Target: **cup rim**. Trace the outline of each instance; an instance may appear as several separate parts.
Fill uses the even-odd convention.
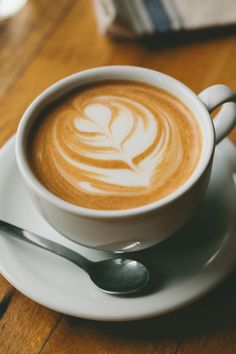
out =
[[[19,124],[16,135],[15,151],[18,167],[23,178],[27,184],[35,193],[48,202],[65,211],[88,218],[105,219],[111,219],[128,218],[152,212],[158,209],[163,208],[171,204],[188,192],[198,181],[208,166],[212,158],[215,145],[215,134],[213,124],[208,111],[203,103],[193,91],[181,82],[174,78],[166,74],[151,69],[135,66],[119,65],[101,66],[75,73],[60,80],[50,86],[34,99],[23,115]],[[36,117],[38,112],[49,103],[58,98],[65,95],[67,91],[69,91],[78,86],[78,81],[91,82],[102,81],[102,79],[94,80],[89,81],[88,77],[93,74],[99,75],[103,74],[110,73],[110,80],[114,79],[114,73],[125,72],[130,70],[145,74],[154,74],[159,76],[163,80],[169,80],[173,85],[177,85],[184,93],[192,98],[198,105],[202,112],[209,127],[208,132],[209,147],[202,163],[198,165],[190,177],[177,189],[160,200],[141,206],[133,208],[120,210],[101,210],[82,207],[71,203],[64,200],[55,195],[46,188],[36,177],[30,167],[24,149],[26,133],[30,119],[34,114]],[[132,78],[126,80],[134,81]],[[149,84],[148,80],[143,82]],[[56,94],[56,98],[51,97]]]

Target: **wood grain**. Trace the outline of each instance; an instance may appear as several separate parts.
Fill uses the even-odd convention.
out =
[[[15,293],[15,289],[2,277],[0,275],[0,320],[2,319],[9,306],[14,293]]]
[[[151,329],[153,321],[142,321],[141,326],[135,323],[124,323],[120,324],[116,323],[107,323],[87,321],[68,317],[63,317],[63,319],[60,323],[44,349],[43,354],[47,354],[56,353],[60,354],[65,353],[75,354],[92,353],[96,354],[100,353],[127,354],[133,353],[164,354],[170,354],[175,353],[177,346],[176,342],[168,338],[160,338],[158,334],[158,327]]]
[[[1,354],[5,353],[16,354],[34,354],[38,353],[60,319],[61,315],[45,308],[31,301],[17,291],[12,298],[7,311],[2,318],[0,322],[0,350]]]
[[[29,2],[30,8],[22,10],[12,21],[8,28],[0,28],[0,146],[15,132],[22,114],[33,99],[50,84],[74,72],[96,66],[115,64],[124,64],[144,66],[167,73],[182,81],[197,92],[210,85],[217,83],[224,83],[236,89],[236,38],[234,29],[224,37],[210,37],[205,35],[159,39],[150,39],[139,42],[112,42],[98,34],[91,4],[88,0],[73,1],[59,0],[49,2],[45,0],[33,0]],[[4,279],[0,278],[0,354],[31,353],[71,353],[137,353],[230,354],[236,352],[236,289],[235,285],[236,273],[219,288],[203,300],[171,315],[145,321],[126,323],[104,323],[82,320],[60,315],[33,302],[15,290]],[[236,130],[230,136],[236,143]]]
[[[38,1],[29,1],[25,7],[17,15],[0,25],[0,43],[1,47],[0,54],[0,97],[7,94],[17,78],[27,65],[35,54],[39,51],[45,40],[55,28],[71,7],[75,1],[71,0],[50,1],[46,0],[40,0]]]

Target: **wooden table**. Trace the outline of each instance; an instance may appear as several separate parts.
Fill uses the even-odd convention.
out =
[[[15,132],[22,114],[30,102],[46,87],[59,79],[78,71],[92,67],[111,64],[126,64],[143,66],[161,71],[173,76],[182,81],[197,92],[210,85],[217,83],[224,83],[236,89],[236,36],[233,28],[225,36],[216,36],[196,35],[161,41],[153,40],[138,42],[112,42],[98,34],[91,2],[84,0],[59,0],[55,1],[36,0],[29,1],[28,5],[6,24],[0,27],[0,146]],[[4,278],[0,277],[0,354],[69,353],[158,353],[165,354],[183,353],[190,354],[194,353],[231,354],[236,353],[236,273],[230,276],[220,287],[199,302],[170,315],[143,321],[126,323],[104,323],[74,318],[60,314],[43,307],[28,299],[12,287]],[[230,135],[236,143],[236,131]]]

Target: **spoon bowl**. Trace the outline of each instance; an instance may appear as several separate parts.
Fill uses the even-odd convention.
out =
[[[147,269],[144,265],[140,263],[135,260],[119,258],[115,258],[102,261],[95,263],[93,263],[89,274],[91,279],[96,286],[106,292],[110,294],[128,294],[133,293],[139,291],[144,288],[147,284],[149,280],[149,273]]]

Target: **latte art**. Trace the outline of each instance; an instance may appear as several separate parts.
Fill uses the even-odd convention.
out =
[[[162,198],[175,190],[189,178],[195,168],[198,161],[201,149],[201,141],[200,130],[197,122],[190,111],[178,100],[167,92],[148,85],[134,82],[117,81],[102,83],[85,87],[61,101],[58,105],[43,112],[34,129],[33,137],[30,142],[30,158],[33,170],[38,178],[51,192],[72,203],[88,208],[113,210],[118,209],[125,209],[147,204]]]
[[[57,134],[55,131],[55,143],[63,158],[69,163],[79,168],[84,177],[78,184],[79,188],[84,189],[91,193],[120,194],[125,186],[124,193],[131,192],[134,187],[136,192],[136,187],[149,187],[157,165],[161,162],[168,144],[169,138],[169,131],[168,116],[165,124],[164,118],[159,140],[158,133],[159,128],[156,120],[151,112],[142,105],[130,99],[108,95],[94,97],[91,103],[87,103],[86,107],[81,107],[75,102],[79,115],[74,118],[77,113],[73,111],[71,122],[76,129],[72,134],[79,137],[80,145],[70,143],[70,139],[74,140],[72,135],[68,140],[67,148],[80,155],[76,160],[70,157],[60,144],[57,138]],[[82,162],[84,157],[94,160]],[[87,177],[93,178],[93,181],[88,182]],[[102,162],[96,167],[96,160]]]

